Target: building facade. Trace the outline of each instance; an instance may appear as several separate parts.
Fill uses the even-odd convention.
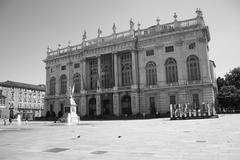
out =
[[[5,116],[9,117],[10,114],[13,118],[17,114],[21,114],[22,118],[27,118],[32,119],[35,117],[41,117],[44,109],[45,86],[46,85],[34,85],[17,82],[10,81],[6,81],[4,82],[0,82],[0,97],[4,97],[2,99],[2,106],[6,106],[1,108],[5,108],[4,113],[3,115],[2,113],[2,117]]]
[[[208,44],[210,37],[208,26],[206,26],[200,9],[197,9],[195,18],[179,21],[174,13],[174,21],[166,24],[161,24],[159,19],[156,20],[157,24],[141,30],[140,24],[137,24],[137,29],[134,29],[134,22],[130,19],[130,30],[117,33],[115,23],[112,28],[113,32],[110,36],[101,37],[102,30],[98,29],[98,38],[87,40],[86,32],[84,32],[81,44],[71,46],[70,41],[67,47],[63,48],[59,45],[59,49],[53,50],[48,48],[47,53],[47,57],[44,61],[46,64],[46,111],[55,112],[56,114],[69,112],[69,108],[66,104],[70,90],[74,84],[74,97],[77,104],[77,112],[80,116],[91,115],[114,115],[118,116],[123,115],[146,114],[165,113],[169,112],[169,104],[191,104],[195,106],[199,106],[203,103],[215,103],[215,95],[217,91],[216,82],[214,71],[215,66],[214,62],[209,60],[209,49]]]

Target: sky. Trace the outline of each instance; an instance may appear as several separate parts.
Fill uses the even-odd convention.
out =
[[[131,17],[135,23],[140,23],[142,29],[156,24],[156,18],[159,16],[161,24],[172,22],[174,11],[178,16],[178,20],[184,20],[196,17],[196,8],[200,8],[203,12],[205,24],[209,26],[211,40],[209,43],[209,56],[211,60],[215,61],[216,67],[216,75],[222,77],[233,68],[240,66],[240,53],[239,48],[240,42],[239,38],[240,34],[240,0],[144,0],[0,0],[0,81],[10,80],[20,82],[34,84],[45,84],[46,73],[45,72],[45,65],[43,61],[46,57],[46,51],[48,46],[53,49],[57,49],[58,43],[65,47],[70,39],[72,45],[81,44],[83,31],[86,30],[88,39],[97,38],[97,30],[100,26],[104,36],[112,34],[112,26],[115,22],[118,32],[124,31],[129,29],[129,21]]]

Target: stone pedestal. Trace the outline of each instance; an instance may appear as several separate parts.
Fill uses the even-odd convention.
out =
[[[17,116],[17,124],[20,125],[21,125],[21,115],[19,113]]]
[[[77,124],[79,123],[80,119],[76,112],[76,104],[73,98],[71,96],[69,100],[71,102],[69,103],[70,109],[70,113],[68,113],[67,117],[67,121],[68,125]]]

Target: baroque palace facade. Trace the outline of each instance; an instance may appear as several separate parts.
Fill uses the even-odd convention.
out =
[[[197,107],[203,103],[215,103],[215,95],[217,91],[215,74],[214,71],[215,65],[213,61],[209,60],[209,51],[208,44],[210,37],[208,26],[205,25],[201,10],[197,9],[195,18],[179,21],[174,13],[174,21],[166,24],[160,24],[159,18],[157,18],[157,24],[141,30],[140,24],[137,24],[137,29],[134,29],[134,22],[130,19],[130,30],[117,33],[115,23],[112,28],[113,32],[110,36],[101,37],[102,30],[98,29],[98,38],[87,40],[86,32],[84,32],[81,44],[72,46],[69,42],[67,47],[63,48],[59,45],[59,49],[53,50],[48,48],[47,53],[47,57],[44,61],[46,64],[46,98],[45,96],[46,111],[64,114],[70,110],[68,103],[69,95],[74,85],[74,98],[77,104],[77,112],[80,116],[91,115],[124,115],[165,113],[169,112],[169,104],[191,104]]]
[[[23,118],[27,118],[32,119],[36,117],[40,117],[43,116],[42,113],[44,110],[44,103],[45,89],[45,85],[35,85],[17,82],[11,81],[6,81],[4,82],[0,82],[0,118],[2,118],[12,116],[13,119],[17,114],[21,114],[22,119]]]

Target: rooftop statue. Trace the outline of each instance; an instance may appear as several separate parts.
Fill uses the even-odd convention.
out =
[[[129,22],[130,26],[130,30],[133,30],[134,28],[134,22],[132,21],[132,17]]]
[[[114,22],[112,29],[114,34],[116,34],[116,26]]]
[[[98,29],[98,37],[100,37],[102,33],[102,31],[99,27]]]
[[[84,32],[82,39],[84,41],[86,41],[87,38],[86,31],[85,29]]]

